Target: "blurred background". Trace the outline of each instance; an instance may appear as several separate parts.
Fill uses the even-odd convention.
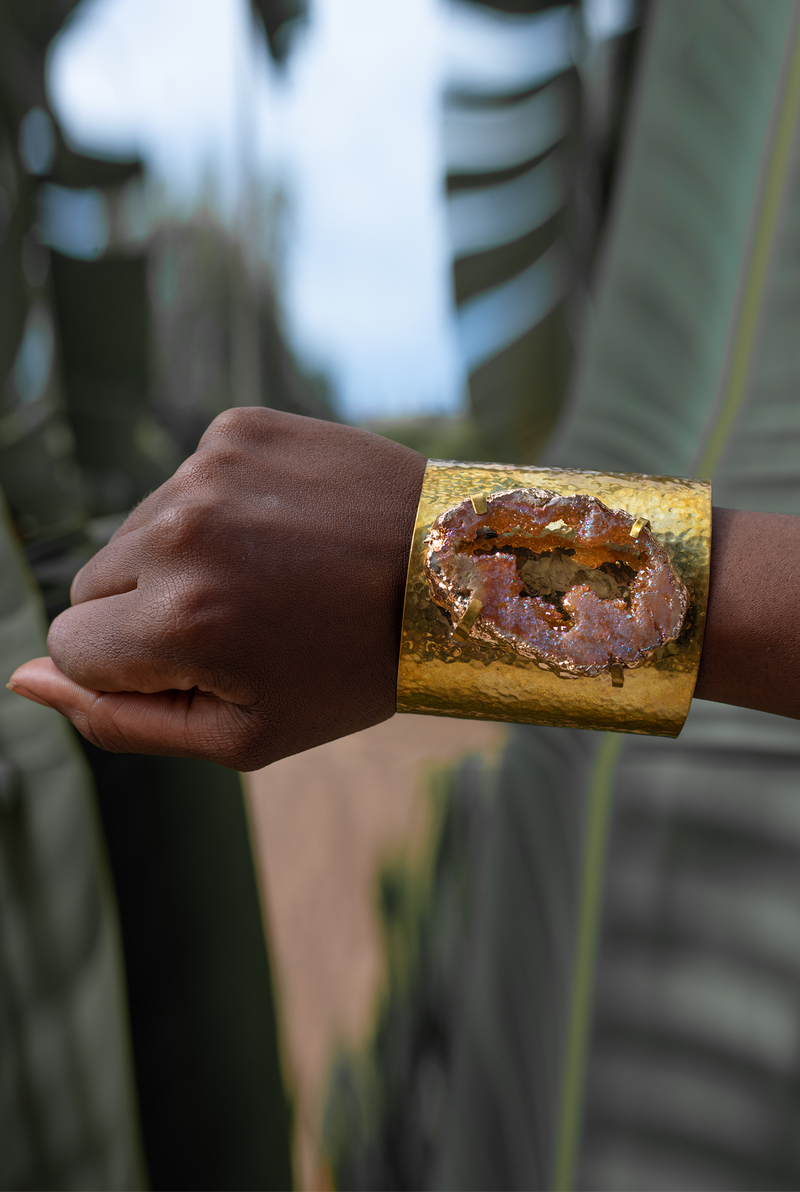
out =
[[[6,672],[44,650],[45,625],[66,606],[71,578],[140,499],[170,475],[220,410],[250,403],[370,427],[435,457],[713,477],[717,505],[800,515],[800,338],[800,3],[788,0],[198,0],[0,0],[0,661]],[[696,701],[679,741],[405,716],[244,777],[201,762],[102,753],[77,738],[57,715],[0,689],[0,1186],[4,1188],[796,1188],[800,1179],[800,740],[794,720]]]
[[[66,606],[70,578],[142,497],[175,470],[216,414],[232,405],[259,405],[372,428],[434,457],[529,463],[540,460],[572,392],[581,347],[592,321],[596,272],[648,5],[634,0],[483,0],[1,0],[0,260],[3,292],[0,476],[14,530],[50,618]],[[508,733],[504,726],[405,716],[244,778],[196,763],[103,756],[86,746],[78,769],[99,812],[95,834],[111,880],[96,893],[122,951],[119,1028],[127,1039],[135,1110],[128,1112],[128,1152],[139,1155],[139,1175],[97,1176],[97,1186],[149,1180],[152,1187],[423,1187],[432,1182],[449,1102],[488,820]],[[4,1186],[59,1186],[62,1171],[47,1145],[32,1144],[33,1168],[5,1159]],[[87,1118],[85,1146],[101,1154],[100,1127]]]

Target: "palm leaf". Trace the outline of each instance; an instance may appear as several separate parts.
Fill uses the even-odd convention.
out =
[[[478,931],[454,1108],[436,1183],[447,1186],[701,1187],[796,1186],[800,1173],[794,1138],[798,1063],[795,988],[800,964],[800,928],[795,913],[800,852],[800,738],[795,723],[755,712],[697,704],[678,742],[624,738],[606,759],[608,791],[600,780],[604,739],[555,730],[517,729],[509,752],[489,837],[484,916]],[[704,466],[715,472],[718,502],[799,512],[800,339],[795,333],[800,232],[795,195],[800,180],[790,154],[798,134],[796,4],[737,0],[670,0],[655,7],[647,37],[619,190],[569,417],[549,455],[555,464],[681,475]],[[580,823],[608,792],[614,796],[605,893],[584,878],[546,887],[547,864],[536,855],[558,855],[560,834],[544,822],[546,809],[564,804]],[[577,995],[563,950],[563,930],[599,956]],[[545,748],[559,753],[557,773],[540,756]],[[542,923],[570,924],[543,934]],[[583,882],[585,913],[577,916]]]

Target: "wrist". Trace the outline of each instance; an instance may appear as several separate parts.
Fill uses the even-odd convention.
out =
[[[800,663],[800,636],[796,630],[800,608],[800,517],[717,508],[713,509],[713,535],[710,568],[710,586],[706,635],[696,690],[697,698],[747,707],[800,719],[800,686],[796,680]]]

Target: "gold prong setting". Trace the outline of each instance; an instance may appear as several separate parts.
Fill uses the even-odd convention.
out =
[[[483,607],[482,603],[478,598],[473,597],[463,615],[453,628],[453,637],[460,641],[466,641],[469,637],[477,619],[481,612]]]

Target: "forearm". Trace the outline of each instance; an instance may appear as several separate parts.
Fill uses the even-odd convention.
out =
[[[51,659],[34,660],[14,673],[14,689],[67,715],[85,735],[105,748],[205,757],[248,770],[372,724],[393,714],[406,564],[426,460],[404,447],[353,429],[264,410],[233,410],[211,425],[196,455],[137,509],[111,542],[77,577],[73,590],[75,606],[56,620],[50,634]],[[698,697],[800,718],[797,579],[800,575],[800,518],[715,509],[713,519],[710,596],[705,641],[696,692]]]
[[[800,626],[800,517],[715,508],[713,518],[710,589],[704,645],[695,697],[766,711],[800,719]]]

